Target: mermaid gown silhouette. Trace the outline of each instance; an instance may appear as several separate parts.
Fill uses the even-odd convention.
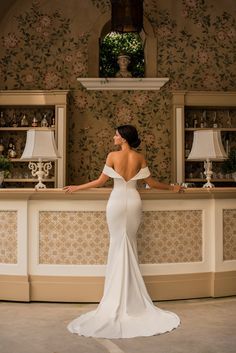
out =
[[[112,338],[128,338],[140,336],[149,336],[166,332],[176,328],[180,323],[179,317],[174,313],[160,309],[153,305],[152,301],[147,292],[138,264],[136,237],[141,218],[142,206],[139,193],[136,188],[137,179],[147,178],[150,174],[148,167],[143,168],[133,177],[127,181],[112,168],[106,165],[104,166],[103,173],[114,179],[114,186],[109,199],[106,212],[107,220],[110,236],[110,242],[105,280],[104,293],[100,303],[96,309],[80,316],[71,322],[68,326],[70,332],[89,337]]]

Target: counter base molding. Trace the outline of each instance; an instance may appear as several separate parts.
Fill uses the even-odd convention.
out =
[[[104,277],[48,276],[33,276],[0,276],[0,300],[18,301],[27,302],[34,301],[57,302],[99,302],[102,298],[104,283]],[[211,273],[195,273],[176,275],[166,275],[144,276],[144,280],[150,295],[153,301],[185,299],[209,297],[216,297],[236,295],[236,271],[227,271],[229,272]]]
[[[0,276],[0,300],[19,301],[25,302],[29,302],[30,300],[30,288],[29,277],[27,276],[2,275],[0,275]]]

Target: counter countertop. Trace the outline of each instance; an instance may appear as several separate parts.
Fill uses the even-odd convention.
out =
[[[65,200],[107,200],[111,192],[112,188],[94,188],[73,193],[67,193],[61,189],[49,188],[36,191],[35,189],[31,188],[27,189],[27,188],[4,188],[0,190],[0,200],[5,200],[9,199],[16,200],[22,199],[33,200],[48,200],[52,199]],[[211,189],[195,188],[189,188],[184,190],[183,192],[177,193],[168,190],[146,189],[138,189],[143,200],[168,199],[231,199],[236,198],[236,187],[226,188],[216,188]]]

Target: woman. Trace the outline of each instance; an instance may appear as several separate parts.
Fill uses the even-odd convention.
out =
[[[180,191],[180,186],[171,186],[155,181],[151,176],[144,157],[132,149],[139,146],[140,142],[136,128],[131,125],[124,125],[117,128],[114,138],[114,144],[121,147],[119,151],[109,153],[102,173],[98,179],[78,186],[67,186],[63,189],[69,192],[73,192],[89,188],[103,186],[110,176],[114,181],[114,187],[107,205],[107,219],[110,236],[110,242],[106,272],[106,276],[103,296],[96,310],[87,313],[72,321],[68,326],[70,332],[89,337],[112,338],[128,338],[140,336],[149,336],[166,332],[176,328],[180,323],[179,317],[174,313],[162,310],[153,305],[152,301],[147,292],[138,264],[136,236],[141,216],[141,200],[136,187],[137,180],[142,179],[152,188]]]

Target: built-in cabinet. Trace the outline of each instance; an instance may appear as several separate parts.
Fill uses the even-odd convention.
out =
[[[198,129],[215,129],[220,131],[223,145],[227,154],[236,149],[236,92],[225,92],[175,91],[173,94],[173,110],[172,133],[172,178],[174,182],[183,183],[190,183],[194,186],[202,186],[205,181],[203,161],[191,161],[187,159],[192,147],[193,137],[194,131]],[[230,173],[225,173],[222,167],[223,162],[217,161],[213,163],[213,183],[217,186],[235,186],[235,181]]]
[[[49,187],[64,187],[66,178],[66,131],[67,109],[67,91],[58,90],[52,91],[22,91],[11,90],[7,91],[0,91],[0,153],[11,160],[12,167],[9,174],[4,180],[5,187],[22,187],[27,188],[34,187],[37,178],[33,178],[28,167],[28,163],[20,159],[24,149],[26,140],[26,132],[30,129],[49,129],[54,131],[56,144],[60,157],[57,161],[53,162],[53,166],[48,177],[43,182]]]

